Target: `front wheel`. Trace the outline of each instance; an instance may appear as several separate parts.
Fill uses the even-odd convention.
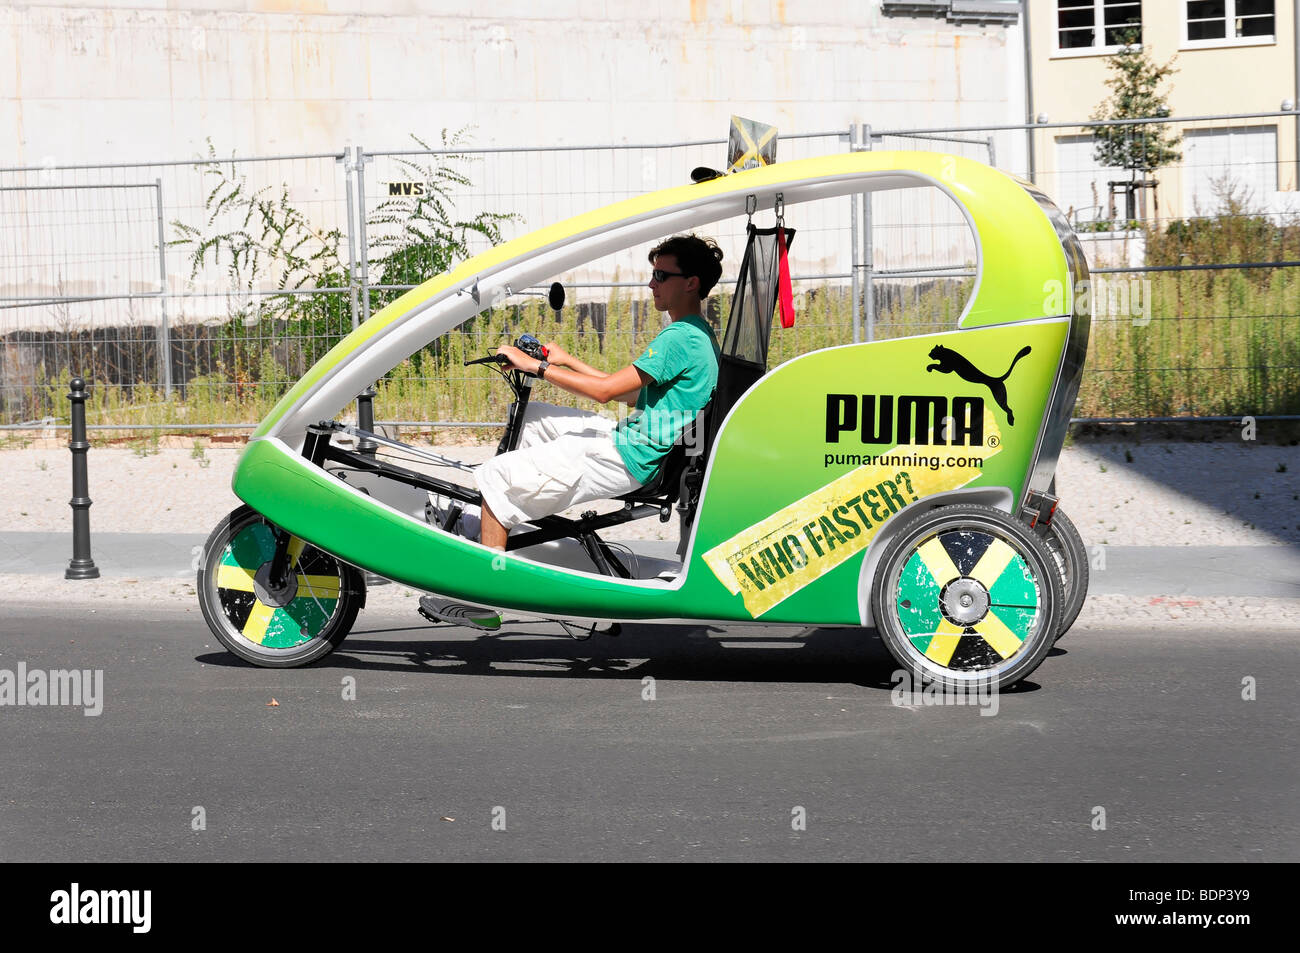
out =
[[[894,657],[921,683],[936,683],[945,688],[1003,690],[1029,674],[1043,661],[1056,636],[1063,600],[1062,582],[1052,555],[1033,530],[1001,511],[988,506],[958,505],[933,509],[911,520],[885,548],[872,585],[872,611],[879,634]]]
[[[348,635],[364,598],[364,583],[359,571],[274,525],[250,507],[241,506],[222,520],[207,539],[196,581],[201,609],[210,629],[227,649],[245,660],[264,667],[294,667],[316,661],[334,650]],[[270,576],[278,547],[284,547],[286,573],[278,585]]]

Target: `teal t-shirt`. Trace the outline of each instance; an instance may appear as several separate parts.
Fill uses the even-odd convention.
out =
[[[643,484],[653,478],[662,460],[682,432],[709,400],[717,381],[719,348],[709,325],[698,315],[690,315],[675,321],[657,335],[633,365],[652,377],[652,382],[642,388],[634,413],[618,425],[613,434],[615,445],[630,474]]]

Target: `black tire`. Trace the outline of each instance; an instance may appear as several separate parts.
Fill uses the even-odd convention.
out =
[[[893,656],[920,684],[933,682],[948,688],[1003,690],[1035,671],[1053,644],[1064,599],[1060,576],[1051,553],[1032,529],[997,508],[974,505],[954,505],[929,510],[908,522],[886,547],[873,579],[871,603],[876,628]]]
[[[290,537],[291,555],[297,548],[292,585],[278,596],[268,593],[263,580],[255,580],[258,570],[266,568],[284,532],[248,506],[241,506],[222,519],[205,543],[197,576],[197,590],[204,619],[221,643],[236,656],[259,666],[277,668],[297,667],[319,660],[334,650],[348,635],[364,599],[364,582],[358,570],[296,537]]]
[[[1055,640],[1059,640],[1075,622],[1086,600],[1090,576],[1089,558],[1086,547],[1076,527],[1063,511],[1058,508],[1043,538],[1057,565],[1062,578],[1064,594],[1064,606]]]

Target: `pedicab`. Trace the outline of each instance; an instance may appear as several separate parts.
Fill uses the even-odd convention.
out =
[[[254,432],[232,478],[243,505],[220,522],[206,544],[197,579],[201,609],[215,636],[234,654],[260,666],[292,667],[320,660],[344,641],[366,599],[365,572],[462,604],[563,622],[570,632],[631,621],[721,625],[874,628],[896,661],[919,679],[952,687],[1008,687],[1033,672],[1077,614],[1086,592],[1087,557],[1054,492],[1054,474],[1083,371],[1090,319],[1072,304],[1088,270],[1077,238],[1053,202],[1032,185],[975,161],[939,153],[871,151],[775,163],[636,197],[539,229],[470,258],[391,302],[333,348],[290,389]],[[747,215],[748,242],[724,331],[717,389],[648,484],[623,498],[620,509],[546,518],[514,529],[503,554],[466,537],[462,517],[481,501],[471,480],[444,479],[418,463],[449,463],[446,457],[341,423],[338,419],[356,395],[412,354],[496,303],[606,255]],[[936,333],[828,347],[767,367],[773,315],[788,283],[787,251],[795,233],[783,223],[803,203],[842,195],[931,186],[948,195],[972,231],[975,280],[955,327]],[[682,531],[675,558],[609,544],[600,533],[630,519],[669,519],[675,511]],[[534,382],[526,373],[502,369],[515,398],[499,450],[510,450]],[[395,451],[397,460],[357,447],[358,439]],[[774,227],[757,228],[754,215],[776,215]]]

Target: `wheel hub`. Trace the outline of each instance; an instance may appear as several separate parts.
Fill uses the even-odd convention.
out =
[[[977,580],[967,577],[962,577],[949,584],[941,595],[940,605],[943,615],[953,624],[965,627],[976,624],[987,615],[990,603],[988,590]]]
[[[292,571],[286,572],[286,577],[283,583],[278,586],[273,585],[270,578],[272,561],[266,561],[257,571],[254,576],[254,592],[258,599],[266,605],[276,607],[283,607],[289,604],[297,595],[298,583],[297,573]]]

